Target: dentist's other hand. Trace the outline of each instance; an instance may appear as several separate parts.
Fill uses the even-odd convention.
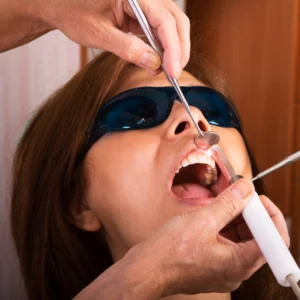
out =
[[[0,3],[0,52],[26,43],[54,29],[58,29],[75,42],[84,46],[106,50],[114,53],[123,59],[143,67],[153,74],[160,72],[161,60],[154,50],[135,35],[129,35],[128,32],[141,35],[142,31],[127,0],[101,0],[97,1],[87,0],[39,0],[23,1],[11,0]],[[189,60],[190,50],[190,23],[188,18],[172,0],[138,0],[140,5],[155,33],[161,42],[164,49],[164,61],[166,69],[171,77],[178,77],[182,70]]]
[[[262,254],[240,214],[250,199],[254,189],[252,183],[242,178],[218,196],[214,203],[173,218],[148,240],[134,247],[120,260],[107,270],[75,297],[76,300],[95,299],[119,299],[118,297],[125,296],[129,299],[156,299],[175,294],[193,294],[215,292],[230,292],[238,288],[241,283],[247,279],[266,262]],[[289,244],[289,238],[285,221],[281,211],[267,198],[262,195],[261,199],[266,209],[287,245]]]
[[[265,263],[264,258],[245,223],[241,219],[240,214],[251,198],[254,188],[251,182],[241,179],[219,195],[213,203],[182,215],[177,216],[171,220],[150,240],[145,243],[160,258],[157,270],[162,283],[161,288],[162,296],[184,293],[189,294],[216,292],[229,292],[237,289],[242,282],[247,279]],[[284,219],[276,219],[278,227],[283,227]],[[287,231],[283,231],[283,237],[287,238]],[[143,247],[143,243],[138,246]]]

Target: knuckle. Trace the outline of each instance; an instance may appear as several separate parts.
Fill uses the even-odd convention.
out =
[[[189,31],[190,29],[190,20],[185,13],[184,15],[183,13],[181,20],[182,18],[182,23],[184,27],[186,27]]]
[[[239,206],[237,201],[232,201],[227,195],[223,195],[223,196],[220,201],[222,204],[225,211],[229,216],[233,218],[235,216],[236,212],[237,211]]]
[[[90,16],[87,20],[88,26],[90,26],[90,30],[95,34],[100,35],[105,35],[107,31],[105,24],[104,25],[101,21],[100,23],[99,20],[93,16]]]
[[[133,54],[134,50],[134,47],[128,43],[124,43],[122,46],[121,52],[122,54],[123,59],[127,59],[125,60],[132,62],[134,58],[135,54]]]
[[[120,48],[122,58],[126,60],[127,61],[134,63],[139,62],[141,59],[141,51],[142,49],[136,44],[138,44],[134,36],[133,40],[131,39],[127,41],[129,42],[123,43],[122,48],[121,50]]]
[[[108,30],[105,25],[92,16],[89,16],[85,21],[85,26],[89,28],[88,33],[84,35],[84,37],[89,47],[95,47],[100,45],[99,41],[105,40],[105,37],[109,35]]]
[[[184,68],[187,64],[190,58],[190,54],[188,50],[185,54],[184,52],[181,59],[181,68]]]
[[[169,22],[173,25],[174,25],[175,28],[176,24],[176,20],[170,12],[168,14]]]
[[[165,24],[166,21],[167,23],[173,25],[171,26],[175,26],[176,25],[176,21],[172,14],[167,10],[166,10],[162,13],[161,18],[161,22],[162,20],[161,24]]]

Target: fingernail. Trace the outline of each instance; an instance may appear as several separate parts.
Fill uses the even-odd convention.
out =
[[[174,71],[174,75],[170,77],[173,77],[177,79],[179,79],[180,75],[181,75],[182,69],[178,67],[178,69],[177,67]]]
[[[253,189],[253,188],[250,182],[248,183],[247,181],[243,180],[239,180],[239,181],[235,183],[231,189],[231,191],[236,197],[240,199],[244,199],[248,197],[251,193]]]
[[[158,54],[153,53],[153,52],[148,51],[144,53],[140,62],[140,66],[145,68],[149,70],[157,70],[161,65],[161,60]]]
[[[148,69],[147,71],[150,75],[155,76],[159,74],[160,72],[157,70],[150,70]]]

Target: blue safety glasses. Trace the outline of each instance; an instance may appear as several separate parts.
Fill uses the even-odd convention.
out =
[[[90,130],[88,140],[85,149],[85,154],[93,144],[106,133],[116,131],[137,130],[151,128],[162,124],[169,116],[174,102],[178,97],[173,87],[142,87],[129,90],[117,95],[103,105],[100,109]],[[189,105],[199,109],[211,125],[235,128],[240,130],[240,123],[236,112],[231,104],[222,94],[211,88],[200,86],[193,86],[189,87],[182,87],[182,91]]]

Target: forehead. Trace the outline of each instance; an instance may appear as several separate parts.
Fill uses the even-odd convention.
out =
[[[146,70],[139,68],[134,68],[130,73],[126,79],[123,85],[118,89],[117,94],[127,90],[138,87],[153,86],[172,86],[166,77],[166,76],[163,72],[156,76],[152,76],[148,74]],[[189,72],[183,71],[178,81],[180,85],[185,86],[204,86],[204,84],[198,80],[193,76]]]

